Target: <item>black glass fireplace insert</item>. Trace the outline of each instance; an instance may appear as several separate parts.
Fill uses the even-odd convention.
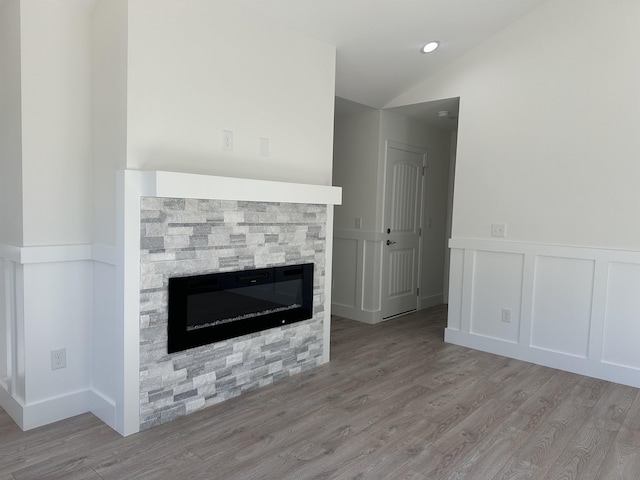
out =
[[[313,311],[313,263],[305,264],[169,278],[168,337],[168,354],[207,344],[311,318]]]

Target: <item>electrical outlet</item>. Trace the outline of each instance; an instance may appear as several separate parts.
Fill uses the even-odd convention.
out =
[[[505,308],[503,308],[502,311],[502,321],[506,323],[511,323],[511,309]]]
[[[222,133],[222,150],[225,151],[233,151],[233,132],[229,130],[223,130]]]
[[[506,237],[506,225],[504,224],[492,224],[491,229],[491,236],[494,237],[498,237],[502,238]]]
[[[362,229],[362,218],[360,217],[356,217],[355,220],[355,228],[358,229]]]
[[[66,357],[66,348],[60,348],[62,349],[52,350],[51,353],[51,369],[54,370],[64,368],[67,366]]]
[[[259,155],[262,157],[268,157],[269,155],[269,140],[268,138],[260,137],[259,140]]]

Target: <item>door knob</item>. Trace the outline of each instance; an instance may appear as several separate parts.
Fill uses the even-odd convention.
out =
[[[387,240],[386,243],[387,246],[397,243],[396,241]]]

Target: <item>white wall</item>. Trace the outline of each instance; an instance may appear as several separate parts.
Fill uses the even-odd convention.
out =
[[[92,186],[93,200],[92,238],[94,243],[105,245],[115,245],[115,171],[126,168],[127,110],[127,56],[128,34],[128,2],[124,0],[99,0],[94,8],[92,18]]]
[[[90,26],[91,2],[52,2],[44,0],[21,1],[22,81],[22,157],[24,212],[24,245],[56,245],[87,243],[91,241],[91,31]]]
[[[131,0],[129,8],[129,40],[127,169],[167,170],[330,185],[333,129],[333,103],[335,76],[335,48],[272,25],[265,18],[249,14],[238,6],[206,1],[175,1]],[[222,152],[222,129],[234,131],[234,148],[232,152]],[[259,137],[269,138],[269,158],[259,157]]]
[[[453,237],[490,238],[490,223],[506,223],[508,239],[523,242],[633,249],[640,249],[640,220],[637,213],[640,195],[636,180],[640,177],[640,138],[637,133],[640,122],[640,6],[636,1],[586,2],[570,1],[547,2],[431,79],[393,101],[394,106],[421,102],[439,98],[461,97],[453,229]]]
[[[640,356],[638,349],[640,315],[633,286],[638,284],[640,261],[640,190],[637,186],[640,170],[640,63],[640,4],[634,1],[584,2],[569,0],[561,2],[547,2],[434,77],[393,101],[392,106],[461,96],[453,212],[449,321],[445,336],[447,341],[640,387]],[[490,238],[491,223],[506,223],[507,239]],[[511,309],[511,322],[502,321],[502,309]]]
[[[124,0],[99,0],[93,10],[92,23],[92,127],[93,241],[92,292],[92,330],[90,355],[91,361],[91,387],[95,397],[90,410],[112,427],[116,425],[115,403],[118,396],[118,366],[123,353],[117,342],[118,335],[115,252],[116,238],[116,171],[126,168],[127,104],[128,1]]]
[[[335,208],[335,228],[343,230],[355,230],[355,218],[362,218],[361,230],[376,231],[379,227],[377,204],[378,180],[378,167],[377,169],[380,129],[381,113],[379,109],[367,108],[360,112],[346,115],[336,115],[335,122],[333,164],[333,181],[336,186],[349,186],[343,189],[343,204]]]
[[[21,168],[22,146],[21,126],[20,43],[20,2],[16,0],[6,0],[0,3],[0,113],[0,156],[2,160],[0,164],[0,243],[6,243],[16,245],[22,244],[22,175]]]

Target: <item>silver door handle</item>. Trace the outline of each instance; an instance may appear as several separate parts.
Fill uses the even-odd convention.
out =
[[[396,241],[387,240],[386,243],[387,246],[397,243]]]

